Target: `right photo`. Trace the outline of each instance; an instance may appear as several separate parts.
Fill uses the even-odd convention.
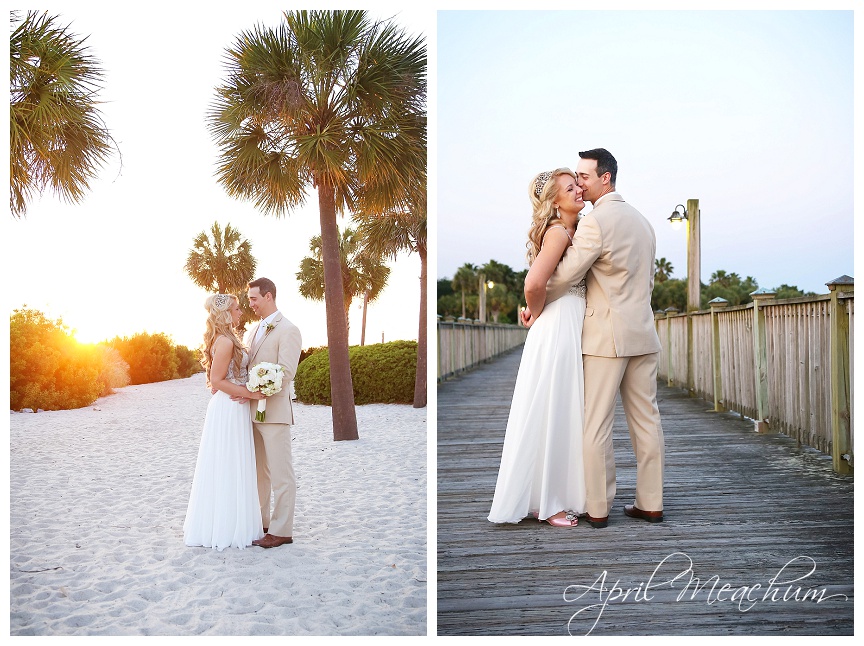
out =
[[[853,254],[854,10],[822,11],[438,11],[437,31],[437,635],[853,635],[854,631],[854,415],[854,267]]]

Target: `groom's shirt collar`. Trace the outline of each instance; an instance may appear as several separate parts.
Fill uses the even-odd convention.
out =
[[[260,321],[259,325],[263,325],[271,323],[280,313],[278,309],[275,311],[270,315],[264,319]]]
[[[623,199],[617,191],[612,191],[612,192],[605,194],[598,199],[594,204],[593,202],[592,208],[596,208],[599,204],[610,199],[614,196],[619,200]]]
[[[270,315],[264,319],[261,319],[260,321],[253,340],[253,345],[259,343],[266,333],[266,326],[271,323],[280,313],[278,309]]]

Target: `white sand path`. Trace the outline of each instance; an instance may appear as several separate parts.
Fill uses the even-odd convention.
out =
[[[209,393],[200,374],[188,379],[127,387],[87,408],[69,411],[10,414],[10,561],[10,635],[425,635],[427,631],[426,410],[403,405],[369,405],[356,408],[360,441],[333,442],[330,407],[296,404],[293,449],[298,488],[293,544],[267,550],[259,548],[215,550],[184,546],[182,528]]]

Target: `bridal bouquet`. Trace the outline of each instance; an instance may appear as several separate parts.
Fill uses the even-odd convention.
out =
[[[250,391],[263,393],[264,395],[271,396],[281,391],[284,371],[281,365],[267,362],[262,362],[250,369],[248,375],[247,387]],[[261,399],[257,401],[257,410],[255,416],[255,420],[259,422],[264,422],[266,413],[266,399]]]

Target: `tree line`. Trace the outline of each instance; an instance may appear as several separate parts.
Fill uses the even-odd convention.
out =
[[[440,278],[437,282],[437,314],[443,316],[464,317],[470,319],[479,319],[480,275],[484,276],[488,318],[495,323],[517,324],[519,308],[526,306],[523,289],[527,269],[517,272],[508,266],[494,260],[482,265],[464,264],[451,277]],[[724,298],[731,305],[745,305],[752,301],[751,293],[760,288],[754,277],[748,276],[742,279],[738,273],[718,270],[711,274],[709,282],[701,284],[701,309],[707,309],[709,301],[717,297]],[[662,311],[672,307],[682,312],[687,312],[687,280],[672,278],[674,267],[665,257],[655,260],[654,288],[652,293],[651,306],[654,311]],[[783,284],[772,289],[778,299],[817,295],[812,292],[806,292],[793,285]]]
[[[188,377],[203,370],[195,352],[182,345],[175,345],[168,335],[142,332],[129,337],[119,337],[97,344],[84,344],[77,341],[61,319],[52,320],[39,311],[25,307],[14,311],[10,318],[10,409],[57,410],[84,407],[124,386]]]

